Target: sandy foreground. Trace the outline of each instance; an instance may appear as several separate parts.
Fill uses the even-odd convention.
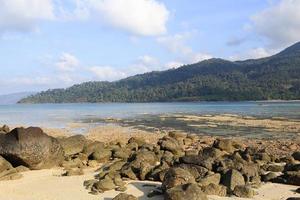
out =
[[[99,195],[95,195],[89,194],[87,190],[83,187],[83,183],[85,180],[92,179],[95,171],[90,169],[85,171],[85,175],[66,177],[61,176],[62,172],[62,169],[48,169],[46,170],[42,170],[23,172],[23,178],[17,180],[0,182],[0,200],[102,200],[109,200],[116,196],[119,192],[113,191],[109,191]],[[289,197],[300,197],[300,194],[297,194],[293,191],[298,188],[295,186],[276,184],[269,183],[264,185],[258,190],[258,195],[253,199],[260,200],[284,200]],[[137,197],[142,200],[150,199],[153,200],[162,200],[163,196],[158,196],[150,198],[147,198],[148,191],[149,192],[161,183],[151,182],[144,182],[139,181],[135,182],[131,182],[127,185],[127,189],[126,193],[135,195]],[[242,199],[241,198],[231,197],[225,197],[209,196],[210,200]]]

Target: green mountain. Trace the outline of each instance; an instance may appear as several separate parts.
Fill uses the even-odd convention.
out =
[[[201,100],[210,101],[227,101],[250,100],[291,100],[300,99],[300,42],[271,57],[259,59],[254,59],[234,62],[221,59],[210,59],[194,64],[186,65],[176,69],[172,69],[164,71],[156,71],[130,77],[114,82],[88,82],[75,85],[66,89],[55,89],[46,91],[30,96],[19,101],[19,103],[65,103],[88,102],[148,102],[171,101],[197,101]]]

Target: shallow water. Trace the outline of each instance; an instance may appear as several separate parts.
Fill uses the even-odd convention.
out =
[[[87,119],[108,118],[118,118],[122,119],[129,118],[137,118],[142,115],[149,114],[153,115],[160,114],[173,114],[177,113],[196,114],[236,114],[246,116],[252,116],[261,118],[282,117],[290,119],[300,119],[300,102],[194,102],[192,103],[118,103],[80,104],[34,104],[0,105],[0,124],[35,126],[39,126],[59,128],[64,127],[69,123],[86,121]]]

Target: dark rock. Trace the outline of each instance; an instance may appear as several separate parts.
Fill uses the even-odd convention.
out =
[[[198,156],[184,156],[180,158],[180,162],[183,163],[188,164],[192,164],[201,166],[207,168],[208,170],[212,170],[212,167],[214,160],[213,160],[210,158],[204,158],[200,155],[196,155]]]
[[[116,197],[115,197],[111,200],[138,200],[138,198],[132,195],[130,195],[123,193],[118,194]]]
[[[185,184],[190,183],[195,183],[195,179],[193,175],[189,172],[188,171],[181,168],[177,168],[173,167],[174,168],[170,168],[166,173],[164,177],[164,179],[162,183],[162,187],[163,191],[165,191],[176,186]]]
[[[65,154],[65,156],[69,156],[72,155],[77,154],[83,151],[85,145],[87,141],[83,135],[75,135],[67,138],[59,139],[59,141],[64,150]]]
[[[200,187],[196,184],[186,184],[182,185],[179,185],[170,189],[168,189],[165,193],[164,199],[167,200],[206,200],[208,199],[206,195],[206,194],[203,193]]]
[[[244,178],[241,173],[236,170],[232,169],[226,172],[222,178],[222,184],[226,186],[228,189],[232,191],[236,186],[241,185],[245,185],[245,181]]]
[[[296,160],[300,161],[300,152],[298,151],[299,152],[294,152],[292,155],[292,157]]]
[[[176,155],[181,153],[183,152],[181,147],[179,143],[176,139],[170,137],[164,136],[166,137],[161,138],[158,143],[163,151],[164,150],[170,151],[174,154]]]
[[[295,186],[300,186],[300,171],[289,171],[285,173],[282,177],[286,180],[286,184],[297,185]]]
[[[279,175],[273,172],[270,172],[266,174],[261,176],[262,181],[267,182],[272,181],[270,180],[274,179],[279,176]]]
[[[225,151],[229,153],[233,153],[236,150],[231,139],[218,139],[214,141],[213,147],[217,148],[223,151]]]
[[[204,148],[202,152],[200,154],[204,159],[208,159],[211,158],[216,159],[221,157],[227,154],[226,153],[226,152],[220,150],[216,148],[211,147],[207,147],[205,148]]]
[[[238,185],[234,188],[233,193],[234,195],[238,197],[245,198],[250,198],[254,197],[255,193],[255,191],[249,187],[247,186]]]
[[[222,185],[219,185],[211,183],[207,185],[201,187],[203,192],[208,195],[226,196],[227,192],[227,188],[226,187]]]
[[[3,136],[0,142],[0,154],[8,160],[12,165],[17,166],[22,165],[30,168],[31,169],[36,169],[49,168],[62,164],[64,152],[59,142],[54,138],[49,136],[43,132],[40,128],[31,127],[26,129],[22,128],[17,128]]]
[[[208,172],[209,171],[205,168],[197,165],[189,164],[181,164],[176,167],[178,167],[188,171],[193,175],[196,180],[199,179],[201,179],[205,177]]]
[[[218,185],[219,185],[221,179],[221,175],[218,173],[210,175],[209,175],[204,178],[203,178],[199,180],[196,181],[202,186],[206,186],[211,184]]]

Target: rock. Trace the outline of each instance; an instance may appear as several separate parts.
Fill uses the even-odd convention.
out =
[[[1,156],[0,157],[0,174],[2,172],[13,168],[11,164]]]
[[[127,188],[126,186],[122,186],[118,187],[115,189],[117,191],[124,192],[128,189]]]
[[[0,181],[9,180],[14,180],[22,178],[22,174],[19,174],[16,169],[12,168],[13,169],[6,170],[1,172],[0,175]]]
[[[70,169],[66,171],[63,175],[64,176],[77,176],[84,175],[84,173],[82,169],[80,168],[76,169]]]
[[[219,185],[211,183],[207,185],[201,187],[203,192],[208,195],[226,196],[227,192],[227,191],[226,187],[222,185]]]
[[[174,154],[176,155],[181,153],[182,152],[182,148],[181,148],[179,143],[176,139],[169,137],[166,136],[164,137],[163,138],[159,140],[158,144],[159,144],[161,149],[164,150],[170,151]]]
[[[78,168],[82,168],[84,165],[82,161],[78,158],[73,159],[64,161],[63,161],[62,165],[65,169]]]
[[[88,180],[84,181],[83,186],[87,189],[91,189],[94,184],[98,182],[98,180],[94,179],[90,179],[92,180]]]
[[[300,200],[300,197],[290,197],[285,200]]]
[[[9,133],[10,129],[7,125],[3,125],[0,129],[0,134],[4,134]]]
[[[218,173],[210,175],[209,175],[202,179],[196,181],[200,184],[198,185],[204,186],[211,185],[209,184],[219,185],[221,179],[221,175]]]
[[[245,198],[250,198],[254,197],[255,193],[255,191],[249,187],[247,186],[238,185],[234,188],[233,193],[234,195],[238,197]]]
[[[23,172],[30,171],[30,169],[26,167],[21,165],[22,166],[19,166],[15,168],[17,171],[18,172]]]
[[[286,184],[297,185],[295,186],[300,186],[300,171],[287,171],[289,172],[284,172],[286,173],[282,176],[284,179]]]
[[[296,153],[295,151],[292,155],[292,157],[296,160],[300,161],[300,153],[298,150]]]
[[[271,164],[273,165],[269,165],[268,164],[267,171],[276,172],[282,172],[283,171],[285,167],[283,165],[279,165]]]
[[[206,195],[202,192],[201,188],[196,184],[185,184],[183,185],[179,185],[175,187],[169,189],[165,192],[164,199],[167,200],[206,200],[208,199]]]
[[[67,138],[59,139],[59,141],[63,148],[66,156],[74,155],[82,152],[86,143],[87,143],[86,138],[82,135],[75,135]]]
[[[222,184],[226,186],[228,189],[233,191],[236,186],[241,185],[245,185],[245,181],[244,178],[241,173],[236,170],[232,169],[226,172],[222,178]]]
[[[3,136],[0,142],[0,154],[14,166],[22,165],[30,168],[31,169],[38,169],[49,168],[60,165],[65,157],[63,157],[64,153],[63,150],[59,142],[54,138],[49,136],[43,132],[40,128],[31,127],[26,129],[24,128],[17,128]]]
[[[116,185],[115,185],[113,180],[108,176],[105,177],[105,178],[98,181],[99,182],[94,183],[93,188],[102,193],[103,192],[110,190],[112,190],[116,188]]]
[[[173,167],[174,168],[170,168],[166,173],[164,177],[164,179],[162,183],[162,187],[163,191],[165,191],[176,186],[185,184],[190,183],[195,183],[195,179],[193,175],[189,172],[188,171],[181,168],[177,168]]]
[[[137,180],[137,177],[132,168],[131,165],[127,164],[128,165],[124,165],[121,170],[121,175],[124,177],[128,178],[132,180]]]
[[[169,151],[164,151],[164,152],[161,158],[161,161],[164,161],[170,165],[173,165],[174,163],[175,157],[173,153]]]
[[[180,158],[180,162],[183,163],[188,164],[192,164],[204,167],[208,169],[208,170],[212,170],[212,165],[214,161],[212,159],[208,158],[207,159],[202,157],[201,155],[196,155],[198,156],[184,156]]]
[[[270,172],[266,174],[261,176],[262,181],[267,182],[268,182],[275,178],[279,176],[279,175],[273,172]]]
[[[99,163],[95,160],[88,160],[87,165],[90,167],[95,168],[93,167],[98,167],[99,165]]]
[[[214,141],[213,147],[217,148],[223,151],[225,151],[229,153],[233,153],[235,150],[235,146],[234,148],[233,143],[231,139],[218,139]]]
[[[95,160],[101,163],[109,161],[112,155],[112,154],[111,150],[107,149],[100,149],[102,150],[98,150],[94,152],[90,155],[89,159],[94,160]]]
[[[142,150],[144,151],[139,151],[135,153],[130,157],[129,162],[130,160],[130,165],[132,166],[134,170],[139,171],[142,167],[142,163],[146,163],[152,166],[153,166],[153,168],[159,164],[158,159],[155,153],[150,151]]]
[[[207,169],[201,166],[190,164],[181,164],[177,166],[188,171],[196,178],[194,179],[201,179],[205,177],[207,175],[208,171]]]
[[[93,153],[97,151],[100,151],[105,148],[105,144],[103,142],[95,141],[96,142],[89,143],[85,145],[82,152],[88,156],[88,157]]]
[[[118,194],[116,197],[115,197],[111,200],[138,200],[138,198],[132,195],[130,195],[123,193]]]
[[[142,147],[145,143],[146,144],[145,140],[141,138],[133,137],[128,140],[128,144],[132,143],[136,143],[138,146],[138,148]]]
[[[205,159],[214,158],[212,159],[217,159],[227,154],[227,153],[216,148],[211,147],[208,147],[204,148],[202,152],[198,154],[200,155]]]
[[[113,157],[114,159],[118,158],[120,159],[127,160],[130,156],[132,152],[131,149],[126,148],[123,148],[119,149],[113,152]]]

